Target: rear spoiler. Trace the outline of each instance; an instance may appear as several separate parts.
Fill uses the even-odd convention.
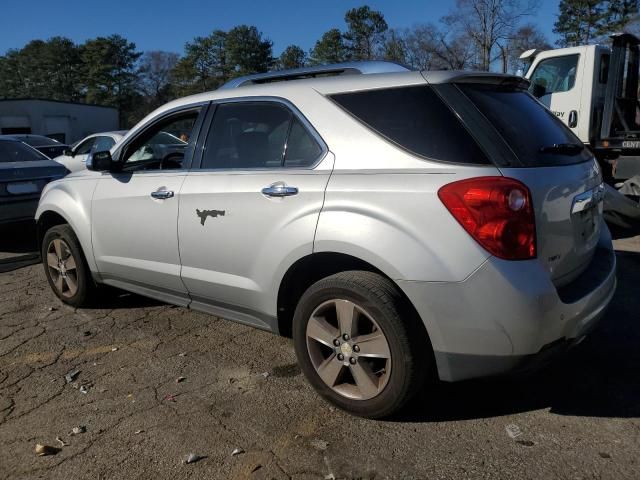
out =
[[[445,83],[468,84],[479,84],[490,85],[507,86],[518,89],[527,90],[530,84],[529,80],[520,76],[487,72],[450,71],[423,71],[422,74],[429,84],[441,84]]]

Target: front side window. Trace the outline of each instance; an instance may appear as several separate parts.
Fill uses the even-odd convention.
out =
[[[124,170],[174,170],[184,168],[185,158],[196,142],[194,129],[200,112],[200,108],[172,115],[159,121],[144,132],[125,147],[122,161]]]
[[[201,169],[269,169],[285,167],[298,168],[305,168],[313,165],[323,150],[306,129],[286,106],[273,102],[237,102],[218,105],[207,139]]]
[[[92,152],[100,152],[110,150],[115,143],[115,142],[111,137],[105,136],[96,137],[96,140],[92,148]]]
[[[553,93],[564,92],[571,90],[575,84],[579,54],[551,58],[540,61],[530,79],[531,84],[529,90],[536,98],[540,98],[545,95]]]
[[[92,137],[84,141],[77,146],[75,150],[75,155],[84,155],[89,154],[96,140],[96,137]]]
[[[405,87],[371,90],[333,95],[332,99],[348,112],[386,139],[416,155],[430,159],[448,162],[470,164],[489,164],[488,159],[454,113],[450,109],[430,87],[426,86]]]

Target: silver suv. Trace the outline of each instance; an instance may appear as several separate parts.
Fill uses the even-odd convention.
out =
[[[242,78],[219,90],[174,101],[147,116],[110,152],[97,152],[87,161],[88,169],[48,185],[36,211],[45,269],[50,285],[65,304],[84,306],[105,284],[292,337],[301,368],[317,391],[334,404],[359,416],[380,417],[395,413],[431,380],[455,381],[531,368],[582,339],[602,315],[615,291],[615,258],[608,230],[602,219],[603,179],[593,156],[568,129],[526,91],[526,81],[514,76],[451,72],[411,72],[385,64],[355,64]]]

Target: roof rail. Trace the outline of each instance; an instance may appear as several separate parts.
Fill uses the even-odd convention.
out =
[[[299,68],[269,72],[239,77],[231,80],[222,85],[219,89],[227,89],[236,88],[248,85],[259,84],[308,78],[312,78],[320,76],[331,76],[355,74],[394,73],[411,71],[410,69],[402,65],[393,62],[383,61],[358,61]]]

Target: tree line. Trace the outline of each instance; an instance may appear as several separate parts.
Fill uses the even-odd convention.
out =
[[[273,70],[347,61],[383,59],[398,62],[416,69],[457,69],[515,71],[519,65],[519,55],[530,48],[551,49],[548,38],[529,20],[539,7],[537,0],[457,0],[450,12],[436,22],[419,23],[409,28],[391,28],[382,13],[366,5],[346,11],[342,28],[333,28],[324,33],[308,52],[296,44],[287,46],[278,57],[274,55],[272,42],[256,26],[240,25],[227,30],[214,30],[207,36],[199,36],[186,43],[182,54],[163,51],[140,52],[134,43],[118,35],[94,38],[79,44],[62,37],[31,41],[22,48],[9,50],[0,59],[0,98],[41,98],[92,103],[117,107],[121,115],[121,126],[128,127],[158,106],[176,97],[215,89],[230,79],[242,75]],[[613,32],[635,28],[638,21],[638,0],[560,0],[558,16],[554,28],[560,47],[603,41]]]

